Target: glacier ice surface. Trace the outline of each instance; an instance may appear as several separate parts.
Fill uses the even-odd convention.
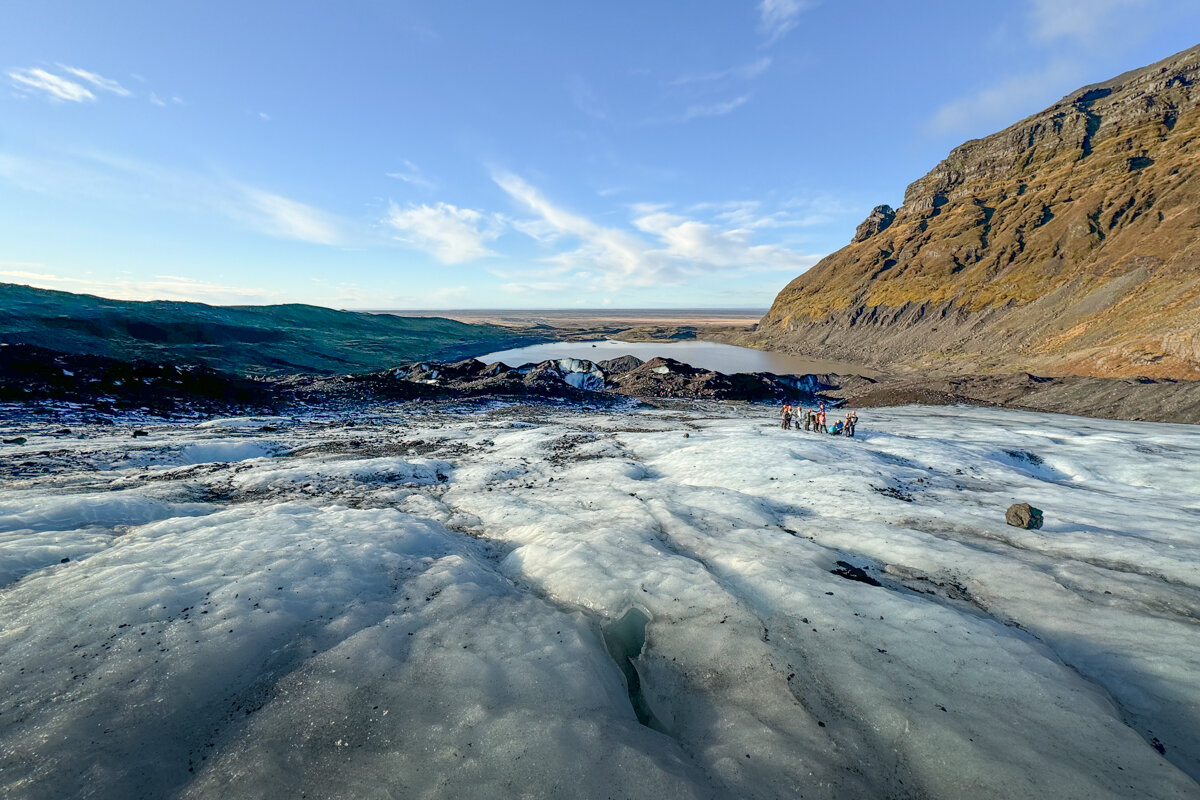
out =
[[[528,797],[1200,797],[1200,430],[1187,426],[1128,423],[989,409],[913,407],[864,411],[856,440],[779,430],[772,409],[704,403],[688,409],[605,412],[503,406],[416,414],[380,408],[347,427],[325,417],[235,419],[152,427],[133,444],[124,430],[76,425],[82,437],[55,441],[31,429],[20,458],[46,464],[42,474],[16,473],[0,485],[0,789],[4,797]],[[1004,508],[1021,500],[1046,510],[1042,531],[1005,526]],[[838,560],[866,569],[880,588],[834,574]]]

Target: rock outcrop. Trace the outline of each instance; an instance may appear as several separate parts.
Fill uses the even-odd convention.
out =
[[[858,229],[853,241],[784,287],[757,329],[758,343],[771,348],[930,373],[998,373],[1025,370],[1053,375],[1134,376],[1199,379],[1200,371],[1200,53],[1200,46],[1145,68],[1076,91],[1048,109],[991,136],[961,145],[931,172],[908,187],[903,205],[892,215],[879,206]]]
[[[856,243],[864,241],[888,228],[895,221],[896,212],[888,205],[884,204],[874,208],[867,218],[857,228],[852,242]]]

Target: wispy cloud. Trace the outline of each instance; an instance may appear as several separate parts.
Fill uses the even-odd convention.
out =
[[[467,285],[459,285],[423,291],[417,290],[413,291],[410,286],[405,293],[392,295],[381,299],[377,290],[369,303],[359,303],[358,308],[382,309],[380,308],[434,311],[450,309],[461,305],[470,294],[472,287]]]
[[[83,102],[96,100],[95,95],[81,84],[75,82],[35,67],[34,68],[11,70],[7,74],[12,83],[17,89],[26,93],[41,92],[54,101]]]
[[[1152,0],[1026,0],[1027,15],[1024,35],[1032,49],[1041,52],[1045,60],[1040,67],[1000,77],[971,94],[958,98],[939,107],[926,126],[927,131],[935,135],[955,133],[983,134],[996,125],[1013,122],[1048,105],[1080,85],[1088,76],[1088,65],[1097,49],[1119,49],[1127,42],[1131,31],[1142,21]]]
[[[644,122],[648,125],[671,124],[682,124],[696,119],[720,116],[728,114],[750,101],[750,95],[746,94],[730,100],[712,103],[701,103],[690,105],[683,111],[677,114],[651,118]]]
[[[513,173],[499,172],[492,177],[507,194],[574,246],[545,258],[550,273],[560,278],[553,283],[584,284],[591,289],[680,284],[689,277],[720,270],[753,272],[767,270],[801,272],[819,260],[820,256],[801,254],[779,245],[753,245],[753,227],[728,228],[667,212],[658,204],[635,204],[632,224],[636,232],[598,224],[583,216],[558,207],[533,186]]]
[[[123,204],[144,204],[149,198],[156,206],[172,208],[187,213],[211,214],[226,218],[245,228],[275,237],[329,245],[341,243],[345,239],[342,223],[331,215],[313,207],[258,187],[250,186],[222,175],[189,170],[98,151],[78,151],[51,157],[34,158],[12,156],[0,152],[0,182],[48,196],[73,198],[88,197],[111,206]]]
[[[223,304],[278,302],[280,297],[277,293],[261,288],[251,288],[205,281],[183,276],[158,275],[143,279],[108,275],[98,276],[87,274],[82,277],[61,275],[42,271],[0,269],[0,278],[40,288],[89,294],[116,299],[137,300],[175,300],[196,301]]]
[[[494,255],[486,246],[487,242],[499,237],[500,230],[495,218],[472,209],[460,208],[450,204],[440,202],[434,205],[411,205],[403,209],[392,204],[386,221],[397,233],[397,239],[430,254],[443,263],[456,264]]]
[[[598,120],[605,120],[608,116],[607,112],[599,98],[590,85],[580,75],[569,75],[566,80],[566,87],[570,98],[574,106],[584,114]]]
[[[686,212],[691,215],[707,216],[721,226],[752,231],[775,229],[799,229],[825,224],[840,216],[857,211],[848,207],[834,197],[811,196],[802,198],[794,198],[779,204],[777,211],[764,211],[764,202],[757,200],[750,200],[695,203],[686,208]]]
[[[427,293],[427,297],[430,302],[437,303],[442,303],[461,298],[469,292],[470,287],[465,285],[446,287],[440,288]]]
[[[562,235],[561,230],[540,218],[518,218],[504,220],[507,226],[543,244],[550,244]]]
[[[271,121],[272,118],[270,114],[269,114],[260,110],[257,114],[258,118],[263,121]]]
[[[689,214],[709,214],[714,220],[731,227],[746,230],[753,230],[796,226],[800,226],[800,221],[780,210],[765,215],[762,210],[762,202],[753,200],[745,201],[729,201],[717,203],[710,202],[693,204],[686,209]]]
[[[386,173],[387,177],[393,178],[427,190],[433,190],[437,188],[435,182],[428,178],[423,172],[420,167],[411,161],[404,159],[401,161],[403,168],[390,172]]]
[[[125,97],[130,97],[132,93],[115,80],[107,78],[92,72],[78,68],[60,64],[56,65],[64,71],[90,84],[98,89]]]
[[[752,230],[743,228],[723,230],[715,226],[674,214],[659,212],[635,219],[634,224],[639,230],[656,236],[664,247],[657,251],[672,261],[696,265],[709,269],[722,269],[737,268],[759,271],[765,270],[799,272],[806,270],[819,260],[819,256],[800,254],[776,245],[751,245]]]
[[[811,0],[760,0],[758,7],[760,19],[759,30],[767,39],[765,44],[769,46],[779,40],[796,27],[800,14],[812,5]]]
[[[636,202],[628,205],[629,210],[636,216],[641,216],[655,213],[669,209],[672,204],[664,203]]]
[[[698,83],[711,83],[724,81],[732,79],[745,80],[750,80],[766,72],[772,64],[772,58],[764,56],[754,61],[722,70],[703,73],[685,73],[669,83],[676,86]]]
[[[1118,12],[1123,9],[1135,9],[1147,5],[1147,0],[1030,0],[1031,36],[1035,42],[1048,43],[1065,38],[1081,40],[1089,40],[1109,29],[1119,18]]]
[[[9,272],[4,272],[0,274],[11,275],[15,274],[11,270],[34,270],[45,269],[44,263],[40,262],[5,260],[0,260],[0,270],[10,270]]]
[[[749,95],[744,95],[731,100],[709,104],[699,104],[691,106],[682,114],[680,121],[689,121],[697,118],[719,116],[727,114],[744,105],[750,99]]]
[[[310,206],[288,198],[252,187],[241,186],[253,222],[258,229],[278,237],[325,245],[338,244],[342,238],[338,227],[328,215]]]
[[[13,87],[25,95],[41,94],[55,102],[63,101],[80,103],[98,100],[96,92],[107,93],[123,97],[134,97],[135,93],[116,80],[91,71],[57,62],[55,66],[57,73],[38,67],[8,70],[7,74]],[[145,97],[151,104],[162,107],[169,104],[151,90]],[[168,103],[179,105],[184,101],[177,96],[172,96]],[[144,77],[134,74],[133,78],[141,83],[147,82]]]
[[[584,217],[571,213],[551,203],[535,188],[513,173],[502,172],[492,176],[501,189],[559,233],[573,237],[583,243],[578,249],[553,256],[552,260],[567,268],[580,269],[591,267],[602,269],[614,282],[638,284],[655,281],[658,268],[646,261],[644,244],[631,234],[617,229],[598,225]]]
[[[566,282],[542,281],[534,281],[532,282],[510,282],[501,285],[501,290],[507,293],[522,294],[554,294],[567,291],[572,285]]]
[[[1082,80],[1081,68],[1074,61],[1057,59],[1038,71],[1014,76],[984,88],[975,93],[954,100],[940,107],[934,114],[927,127],[932,134],[938,135],[966,133],[980,134],[996,125],[1014,121],[1056,100]]]

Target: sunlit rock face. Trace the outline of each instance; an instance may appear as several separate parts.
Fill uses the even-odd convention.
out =
[[[7,797],[684,797],[1195,798],[1200,774],[1200,541],[1200,435],[1195,428],[955,407],[863,410],[855,439],[781,430],[774,409],[711,403],[664,411],[587,412],[567,406],[464,406],[169,424],[61,425],[10,407],[0,417],[4,446],[0,481],[0,795]],[[1007,526],[1004,510],[1025,501],[1045,512],[1041,531]]]
[[[926,175],[909,185],[900,209],[875,208],[850,242],[781,290],[759,328],[761,343],[816,356],[945,373],[1034,371],[1039,374],[1200,379],[1200,306],[1195,302],[1200,279],[1200,174],[1193,167],[1200,141],[1200,50],[1198,46],[1155,64],[1076,91],[1049,108],[988,137],[963,143]]]

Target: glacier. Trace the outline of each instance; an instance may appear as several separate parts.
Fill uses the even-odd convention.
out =
[[[0,414],[0,434],[27,440],[0,450],[0,787],[3,797],[627,797],[1200,798],[1200,431],[1193,426],[1109,421],[986,408],[912,406],[863,412],[856,439],[780,430],[775,408],[720,402],[612,409],[490,402],[373,408],[197,422],[127,418],[110,425],[72,418],[70,430],[9,405]],[[1046,511],[1041,531],[1006,526],[1003,511],[1017,501]],[[853,580],[848,564],[880,585]]]

